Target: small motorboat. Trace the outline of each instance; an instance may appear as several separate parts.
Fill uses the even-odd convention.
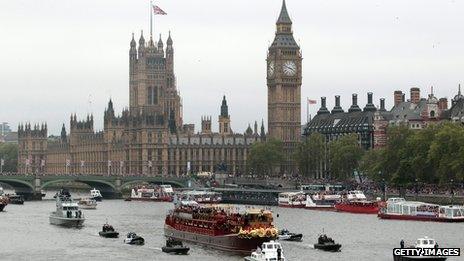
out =
[[[99,232],[99,235],[106,238],[117,238],[119,235],[119,233],[115,231],[115,229],[110,225],[106,223],[106,224],[103,225],[102,229],[103,230]]]
[[[394,254],[394,261],[406,261],[417,260],[424,261],[422,260],[429,261],[443,261],[447,260],[447,257],[443,256],[395,256]],[[413,246],[408,247],[410,248],[438,248],[438,246],[437,242],[433,239],[426,236],[422,238],[418,238],[415,245]],[[404,242],[402,239],[399,247],[404,248]]]
[[[278,237],[279,240],[292,241],[302,241],[302,239],[303,235],[300,233],[298,234],[289,232],[287,229],[284,229],[280,231]]]
[[[90,198],[91,198],[97,201],[102,201],[102,197],[103,198],[100,192],[100,190],[94,188],[94,190],[93,188],[90,192]]]
[[[129,232],[124,240],[124,243],[134,245],[144,245],[144,238],[137,235],[133,232]]]
[[[83,198],[78,201],[79,208],[80,207],[82,209],[96,209],[97,205],[97,201],[95,199],[91,198]]]
[[[171,238],[168,238],[166,241],[166,246],[162,247],[162,251],[166,253],[169,253],[181,255],[186,255],[190,249],[190,248],[183,245],[182,241]]]
[[[286,260],[283,254],[283,249],[280,243],[279,243],[272,240],[270,242],[266,242],[262,244],[261,248],[256,249],[258,250],[252,252],[250,256],[245,257],[244,260],[249,261],[267,261],[271,260],[280,261],[284,261]]]
[[[341,246],[341,244],[335,243],[333,239],[324,234],[323,234],[319,236],[317,244],[314,244],[314,248],[317,249],[319,249],[325,251],[336,252],[340,250]]]
[[[8,197],[10,205],[11,204],[20,204],[20,205],[24,204],[24,197],[22,195],[12,194],[7,194],[9,195],[5,195]]]

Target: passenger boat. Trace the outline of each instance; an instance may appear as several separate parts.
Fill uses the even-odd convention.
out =
[[[96,209],[97,205],[97,201],[95,199],[91,198],[83,198],[78,201],[79,208],[80,207],[82,209]]]
[[[421,202],[407,201],[403,198],[390,198],[386,203],[386,207],[382,208],[378,213],[378,217],[382,219],[412,220],[419,221],[453,222],[464,222],[464,206],[450,205],[443,206]]]
[[[171,186],[169,185],[160,185],[162,186],[150,187],[152,188],[143,186],[139,188],[132,189],[131,194],[130,201],[152,201],[159,202],[163,201],[167,202],[171,202],[173,198],[173,190]]]
[[[218,192],[204,191],[197,191],[193,190],[195,191],[190,191],[184,192],[180,194],[180,199],[185,201],[196,201],[197,203],[204,204],[217,204],[221,202],[222,200],[222,194]]]
[[[261,209],[249,209],[241,212],[237,207],[232,207],[217,205],[201,205],[193,201],[181,201],[166,215],[164,230],[165,236],[175,239],[200,244],[217,249],[242,254],[248,254],[259,246],[264,242],[277,238],[277,229],[274,227],[272,213],[269,211]]]
[[[309,209],[334,211],[335,209],[335,204],[341,201],[341,196],[337,194],[333,194],[317,193],[318,194],[306,195],[306,197],[305,208]]]
[[[297,208],[304,208],[305,206],[306,197],[304,193],[301,191],[299,192],[285,192],[279,193],[278,198],[278,204],[280,207]]]
[[[349,191],[345,199],[340,202],[335,204],[335,208],[337,211],[353,213],[364,214],[377,214],[380,208],[379,201],[368,201],[365,196],[363,192],[358,190],[353,191]]]
[[[90,197],[95,200],[98,201],[102,201],[102,197],[103,198],[99,190],[98,190],[94,188],[94,190],[93,188],[90,192]]]
[[[4,196],[3,189],[4,188],[0,187],[0,212],[4,210],[4,209],[8,204],[8,197]]]
[[[415,260],[426,261],[445,261],[448,257],[440,256],[397,256],[393,255],[394,261],[411,261]],[[434,248],[438,247],[438,246],[437,242],[433,239],[426,236],[422,238],[418,238],[415,245],[410,247],[411,248]],[[403,248],[403,246],[400,247]]]
[[[21,205],[24,204],[24,197],[22,195],[12,194],[8,194],[7,197],[10,204],[17,204]]]
[[[62,226],[73,227],[78,227],[82,226],[85,220],[84,216],[77,203],[72,200],[70,193],[67,190],[63,189],[57,194],[56,201],[56,211],[52,212],[49,217],[50,224]]]
[[[284,261],[286,260],[283,253],[283,249],[280,243],[271,240],[270,242],[266,242],[261,245],[261,248],[256,249],[256,251],[253,251],[250,256],[245,257],[244,260],[249,261]]]

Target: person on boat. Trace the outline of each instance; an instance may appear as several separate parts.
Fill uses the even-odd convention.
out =
[[[434,248],[439,248],[439,246],[437,242],[435,242]]]
[[[404,244],[405,245],[403,238],[400,242],[400,247],[403,248],[404,248]]]
[[[280,247],[277,249],[277,260],[281,260],[282,255],[282,251]]]

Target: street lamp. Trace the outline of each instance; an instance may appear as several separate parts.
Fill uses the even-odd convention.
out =
[[[416,177],[415,182],[415,191],[416,199],[415,199],[417,202],[419,190],[418,185],[418,180]]]
[[[454,201],[454,180],[452,179],[450,180],[451,184],[451,205],[453,205]]]

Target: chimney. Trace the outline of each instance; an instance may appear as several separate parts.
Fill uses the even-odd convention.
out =
[[[319,114],[323,114],[330,113],[326,107],[326,97],[321,97],[321,106],[317,113],[319,116]]]
[[[410,101],[415,104],[418,104],[420,100],[420,89],[416,87],[414,87],[410,89]]]
[[[439,110],[447,110],[448,108],[448,102],[447,98],[440,98],[439,101],[438,106]]]
[[[373,93],[371,92],[369,92],[367,93],[368,101],[365,107],[364,106],[364,111],[376,111],[377,109],[373,103],[372,100],[373,102]]]
[[[403,95],[402,91],[398,90],[394,91],[394,106],[396,106],[405,100],[403,100]]]
[[[333,113],[343,113],[344,111],[340,105],[340,97],[341,96],[337,95],[335,97],[335,105],[332,111],[330,112]]]
[[[357,94],[352,94],[352,104],[348,111],[348,112],[352,112],[361,111],[361,110],[358,105],[357,102]]]
[[[385,106],[385,100],[386,99],[382,98],[380,100],[380,107],[379,111],[386,111]]]

